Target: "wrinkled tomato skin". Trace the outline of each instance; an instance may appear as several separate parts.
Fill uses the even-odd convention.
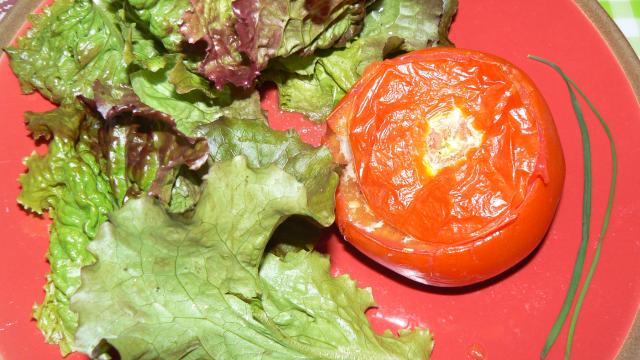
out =
[[[366,255],[389,269],[419,282],[431,285],[448,287],[469,285],[489,279],[503,272],[521,261],[537,247],[544,237],[552,221],[560,199],[564,181],[565,167],[562,149],[550,111],[538,89],[527,75],[503,59],[476,51],[448,48],[437,48],[414,52],[404,56],[402,61],[428,61],[431,56],[459,58],[471,57],[475,59],[502,62],[514,72],[512,79],[520,90],[520,94],[536,115],[540,135],[540,166],[544,167],[544,175],[533,179],[513,221],[480,238],[450,243],[432,242],[427,239],[404,241],[407,237],[403,231],[386,224],[380,230],[372,230],[373,214],[366,204],[366,200],[359,190],[359,185],[355,178],[350,178],[343,172],[336,196],[336,217],[339,228],[345,239]],[[349,154],[342,153],[338,138],[348,137],[348,123],[354,107],[354,100],[363,83],[375,77],[375,71],[381,67],[378,63],[365,73],[364,77],[341,102],[328,119],[328,124],[331,131],[327,143],[342,164],[348,163]],[[375,219],[384,221],[384,214],[375,213]]]

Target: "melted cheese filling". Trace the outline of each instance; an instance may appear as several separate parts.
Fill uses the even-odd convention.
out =
[[[433,177],[444,168],[452,166],[466,159],[467,153],[471,150],[479,147],[483,140],[483,133],[473,126],[473,116],[464,114],[459,108],[453,106],[452,110],[438,114],[428,121],[429,127],[426,137],[426,150],[423,157],[423,162],[426,167],[429,174]]]

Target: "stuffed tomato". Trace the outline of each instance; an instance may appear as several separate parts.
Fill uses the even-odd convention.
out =
[[[344,165],[337,194],[336,215],[338,225],[346,240],[371,258],[396,272],[419,282],[439,286],[462,286],[486,280],[510,268],[531,253],[542,240],[551,223],[560,198],[564,180],[564,160],[560,143],[551,114],[540,92],[525,73],[501,58],[480,52],[453,48],[435,48],[413,52],[370,65],[362,77],[334,110],[328,120],[330,131],[325,142],[332,150],[336,161]]]

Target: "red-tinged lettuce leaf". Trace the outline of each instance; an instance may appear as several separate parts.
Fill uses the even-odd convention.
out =
[[[365,0],[334,0],[322,2],[309,0],[192,0],[192,7],[186,12],[181,30],[189,43],[206,42],[207,46],[206,56],[199,66],[199,71],[221,88],[226,82],[241,87],[251,87],[256,78],[267,65],[269,60],[277,56],[287,56],[295,53],[310,54],[316,49],[321,49],[343,45],[360,30],[364,14]]]
[[[288,0],[280,0],[270,1],[268,6],[265,6],[264,1],[258,0],[235,0],[233,3],[233,10],[238,22],[234,25],[239,41],[239,50],[248,57],[252,65],[256,70],[271,57],[275,56],[275,54],[280,44],[282,37],[282,33],[286,25],[286,19],[283,15],[287,10]]]
[[[249,87],[257,74],[244,60],[239,50],[239,40],[234,28],[235,19],[232,7],[231,0],[192,0],[192,7],[184,14],[184,20],[181,30],[187,41],[192,44],[202,41],[207,43],[206,55],[199,66],[199,71],[213,82],[221,89],[227,82],[238,86]]]
[[[171,116],[144,105],[131,90],[122,90],[123,96],[116,100],[107,95],[108,91],[97,85],[94,89],[95,101],[83,98],[83,102],[101,119],[101,126],[98,136],[98,141],[101,155],[104,159],[104,172],[108,177],[117,200],[121,204],[130,196],[145,192],[159,198],[167,204],[170,199],[172,186],[182,164],[191,169],[198,169],[208,158],[208,147],[206,139],[188,137],[177,129],[175,122]]]

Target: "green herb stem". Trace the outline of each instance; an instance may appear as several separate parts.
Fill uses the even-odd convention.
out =
[[[615,191],[615,187],[617,180],[617,153],[613,136],[608,125],[594,105],[575,83],[565,75],[564,77],[579,94],[588,105],[599,121],[609,141],[612,165],[609,191],[606,210],[599,235],[595,252],[582,288],[577,300],[571,320],[568,338],[565,350],[565,359],[569,359],[576,325],[587,291],[599,262],[603,240],[608,228],[612,210]]]
[[[585,297],[599,261],[603,240],[607,230],[611,214],[617,176],[617,155],[612,134],[609,127],[588,97],[580,89],[563,71],[559,66],[548,60],[530,55],[531,59],[541,62],[551,67],[562,76],[568,88],[573,108],[580,128],[583,146],[584,178],[583,214],[582,219],[582,237],[571,279],[570,286],[568,290],[560,312],[547,338],[540,357],[544,359],[555,342],[566,320],[571,308],[584,267],[586,251],[590,233],[591,204],[592,192],[592,172],[590,140],[583,113],[576,95],[576,91],[588,105],[601,124],[609,140],[612,163],[612,173],[607,206],[596,249],[586,277],[577,299],[571,319],[565,351],[565,360],[570,357],[574,334],[576,325]]]
[[[587,127],[576,94],[571,86],[567,81],[567,85],[570,95],[572,104],[580,129],[583,148],[584,178],[583,188],[584,194],[583,199],[582,222],[582,237],[572,274],[569,287],[560,311],[545,342],[540,358],[544,359],[555,342],[567,318],[574,300],[583,270],[590,231],[591,206],[592,188],[591,153],[590,141]],[[555,64],[541,58],[535,57],[530,55],[529,57],[535,60],[545,63],[562,75],[564,74],[560,68]]]

